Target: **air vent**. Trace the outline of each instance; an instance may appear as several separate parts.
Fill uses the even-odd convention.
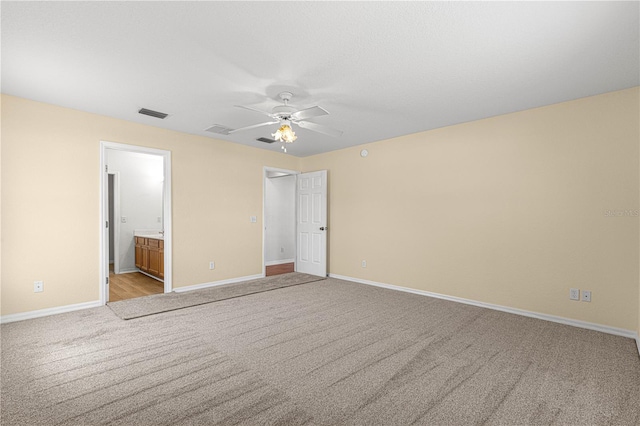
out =
[[[165,119],[168,115],[167,113],[164,113],[147,109],[145,108],[141,108],[138,112],[138,113],[161,119]]]
[[[229,135],[230,133],[233,129],[220,125],[215,124],[210,127],[206,128],[205,131],[218,134]]]
[[[265,137],[261,137],[256,139],[258,141],[271,144],[272,143],[276,142],[276,140],[267,138]]]

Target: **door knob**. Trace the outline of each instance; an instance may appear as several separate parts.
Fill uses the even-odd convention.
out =
[[[319,229],[322,231],[326,230],[329,228],[327,227],[320,227]]]

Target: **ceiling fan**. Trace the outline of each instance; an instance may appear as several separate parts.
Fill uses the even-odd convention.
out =
[[[341,136],[343,132],[323,125],[307,121],[308,119],[330,114],[326,110],[318,106],[313,106],[305,109],[297,110],[295,107],[289,106],[289,102],[293,96],[291,92],[280,92],[279,97],[284,104],[274,107],[270,113],[252,107],[236,105],[237,107],[260,113],[269,117],[272,120],[232,130],[228,130],[227,134],[231,134],[256,128],[276,124],[280,124],[280,128],[272,135],[276,141],[283,142],[283,149],[287,152],[284,143],[291,143],[297,138],[292,129],[292,123],[305,129],[335,137]]]

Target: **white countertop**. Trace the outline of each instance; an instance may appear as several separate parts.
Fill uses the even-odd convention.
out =
[[[164,235],[159,232],[160,231],[152,230],[141,230],[139,231],[134,231],[134,236],[162,240],[164,239]]]

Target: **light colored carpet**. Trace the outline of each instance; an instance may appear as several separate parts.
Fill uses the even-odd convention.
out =
[[[479,425],[637,425],[640,421],[640,361],[633,340],[467,305],[331,279],[305,285],[293,286],[122,322],[108,307],[1,325],[1,419],[3,425],[258,425]]]
[[[179,293],[160,294],[107,303],[113,312],[121,318],[127,320],[195,306],[266,291],[323,280],[327,278],[302,273],[292,272],[239,283],[225,285]]]

